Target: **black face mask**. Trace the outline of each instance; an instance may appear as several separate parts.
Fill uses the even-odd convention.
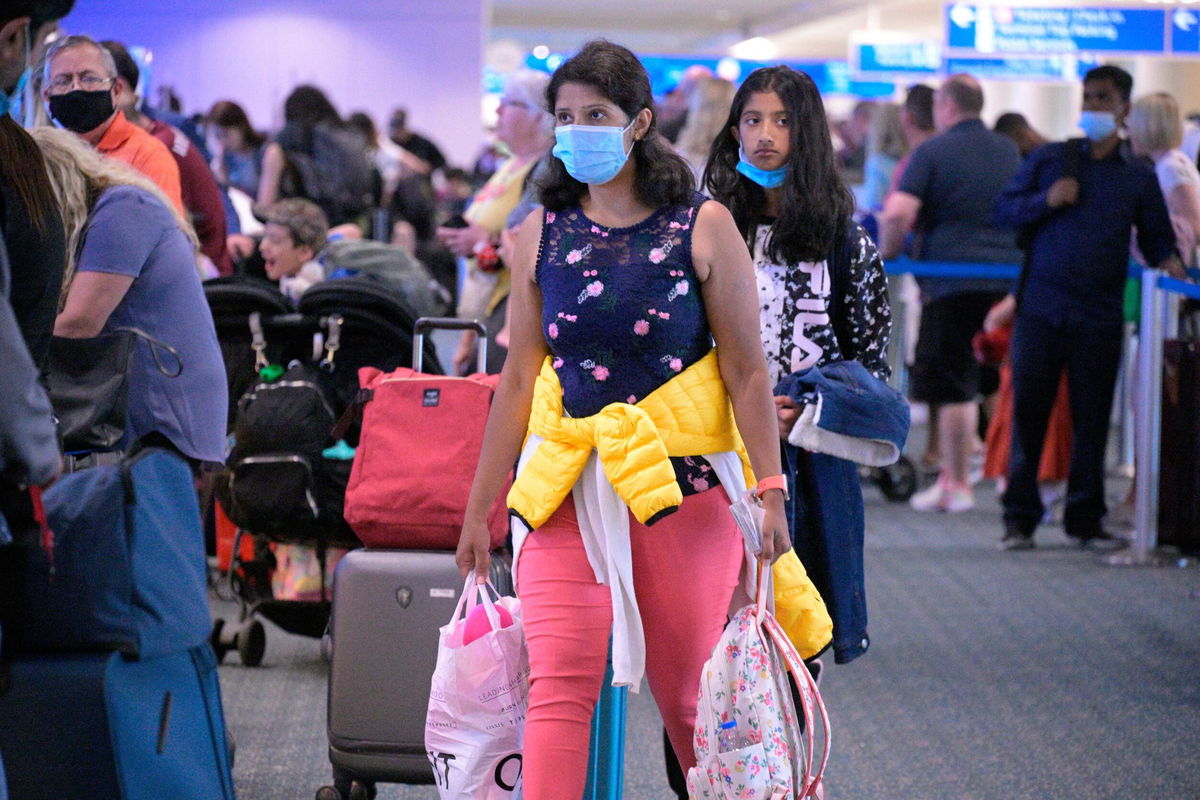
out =
[[[82,90],[75,90],[59,95],[51,95],[49,99],[49,110],[52,118],[68,130],[81,134],[94,130],[110,118],[114,112],[114,108],[111,90],[86,91]]]

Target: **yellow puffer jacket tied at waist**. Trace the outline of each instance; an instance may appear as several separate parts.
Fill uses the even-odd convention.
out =
[[[593,449],[597,454],[605,475],[638,521],[644,524],[663,512],[678,507],[683,499],[670,458],[729,451],[739,454],[747,486],[756,484],[741,437],[738,433],[714,349],[635,405],[613,402],[594,415],[583,418],[565,417],[560,383],[548,357],[536,381],[528,433],[544,439],[518,475],[507,497],[508,507],[533,530],[541,526],[561,504],[576,483]]]
[[[564,415],[561,386],[548,357],[536,381],[527,441],[516,479],[506,501],[513,512],[514,577],[525,532],[542,526],[574,488],[577,502],[592,492],[579,493],[580,478],[595,451],[605,478],[638,520],[644,523],[683,501],[670,456],[708,455],[728,496],[735,497],[756,483],[719,371],[715,349],[637,404],[613,403],[591,417],[575,419]],[[623,552],[628,546],[602,547],[592,538],[588,512],[576,508],[589,557],[599,581],[612,586],[614,609],[614,684],[637,689],[642,670],[641,627],[628,564],[611,563],[611,552]],[[832,622],[823,601],[793,551],[789,551],[773,566],[775,614],[804,658],[814,656],[831,643]],[[755,556],[747,551],[742,582],[751,598]]]

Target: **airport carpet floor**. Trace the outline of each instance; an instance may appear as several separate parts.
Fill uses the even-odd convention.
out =
[[[1200,797],[1200,571],[1194,563],[1157,568],[1124,568],[1105,565],[1097,555],[1074,548],[1055,526],[1039,531],[1037,550],[1000,553],[998,511],[991,489],[979,491],[977,510],[952,516],[920,514],[884,500],[877,489],[867,484],[866,568],[872,644],[868,653],[847,666],[828,665],[821,684],[833,722],[833,752],[827,775],[827,799],[935,800],[1194,800]],[[325,734],[326,667],[317,641],[287,634],[269,625],[264,665],[246,669],[232,653],[221,670],[227,721],[237,743],[235,778],[240,800],[294,800],[311,797],[330,777]],[[659,717],[648,692],[629,696],[623,796],[632,800],[669,800],[672,796],[664,775]],[[436,799],[433,787],[384,785],[379,798]],[[234,608],[214,599],[214,611],[230,617]]]

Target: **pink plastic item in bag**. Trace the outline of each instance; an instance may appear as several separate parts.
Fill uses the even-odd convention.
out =
[[[485,607],[480,603],[473,608],[466,618],[463,631],[463,645],[469,644],[492,630],[492,626],[488,620]],[[499,630],[511,625],[513,621],[511,614],[501,605],[497,604],[495,608],[499,617]]]

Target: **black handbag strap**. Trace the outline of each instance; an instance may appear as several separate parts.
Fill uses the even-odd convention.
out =
[[[132,326],[121,326],[113,329],[114,332],[127,332],[131,333],[147,342],[153,359],[157,368],[164,376],[174,378],[180,376],[183,370],[183,364],[181,356],[178,350],[172,346],[151,335],[139,328]],[[165,351],[175,358],[176,366],[174,371],[167,370],[159,354],[160,349]]]

